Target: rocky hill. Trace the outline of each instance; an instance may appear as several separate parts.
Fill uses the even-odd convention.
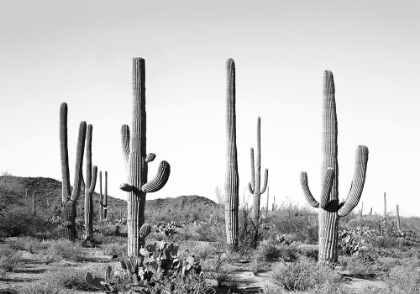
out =
[[[13,206],[32,206],[32,195],[35,194],[37,211],[43,212],[48,211],[55,211],[58,215],[61,210],[61,182],[51,178],[35,177],[19,177],[6,175],[8,176],[0,176],[0,200],[6,208]],[[207,219],[214,213],[221,213],[222,207],[206,197],[194,195],[190,196],[181,196],[173,198],[169,198],[150,200],[146,201],[146,217],[149,219],[166,221],[177,220],[196,220]],[[126,201],[108,195],[109,217],[116,217],[121,214],[126,218]],[[83,214],[84,198],[83,189],[79,196],[79,200],[77,206],[78,214]],[[99,193],[94,192],[94,206],[95,214],[97,214],[99,209]]]

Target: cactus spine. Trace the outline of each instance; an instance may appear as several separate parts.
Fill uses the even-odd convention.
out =
[[[227,60],[227,90],[226,135],[227,143],[226,154],[225,192],[225,214],[226,226],[227,244],[236,248],[238,245],[238,233],[239,227],[238,218],[239,196],[239,180],[237,155],[236,136],[236,96],[235,73],[235,64],[232,58]]]
[[[128,233],[128,256],[139,256],[139,250],[144,243],[144,238],[141,238],[139,231],[144,222],[144,214],[145,210],[146,194],[160,190],[166,183],[170,174],[170,166],[168,162],[164,161],[160,163],[156,177],[152,181],[147,181],[148,164],[156,157],[153,153],[146,156],[146,130],[145,87],[145,61],[141,58],[133,58],[133,80],[133,113],[131,131],[128,125],[123,125],[121,130],[122,140],[122,148],[124,161],[128,174],[128,183],[121,184],[120,188],[128,193],[127,209],[128,209],[127,221]]]
[[[265,191],[267,187],[268,179],[268,169],[265,169],[265,179],[263,188],[261,190],[261,119],[262,118],[258,117],[257,126],[257,158],[254,166],[254,150],[252,147],[251,150],[251,182],[248,183],[248,188],[251,194],[253,194],[253,213],[252,217],[254,222],[257,223],[259,220],[260,204],[261,196]]]
[[[85,207],[84,211],[85,217],[85,240],[91,237],[93,233],[93,193],[96,185],[97,173],[97,166],[92,166],[92,134],[93,128],[91,124],[89,124],[87,129],[86,146],[85,154],[86,158],[86,163],[85,186]]]
[[[75,224],[76,210],[76,203],[80,192],[82,180],[82,174],[83,156],[85,144],[86,132],[86,122],[82,121],[79,127],[76,157],[75,175],[74,178],[73,190],[71,192],[70,183],[70,176],[68,164],[67,116],[68,109],[66,103],[62,103],[60,109],[60,146],[62,177],[62,200],[64,208],[64,224],[67,228],[69,240],[73,241],[76,237],[76,228]]]
[[[323,142],[322,146],[323,156],[323,162],[321,170],[321,193],[320,202],[314,199],[308,185],[308,178],[306,172],[301,172],[301,185],[306,199],[309,204],[315,208],[320,208],[319,215],[319,262],[324,263],[336,262],[338,257],[337,253],[338,237],[338,223],[339,217],[343,217],[349,214],[356,206],[359,203],[365,182],[368,157],[368,147],[359,145],[356,150],[356,160],[352,184],[347,199],[343,202],[339,203],[338,190],[338,167],[337,150],[338,152],[337,137],[338,131],[335,98],[335,92],[333,76],[332,72],[326,71],[324,75],[323,124]]]

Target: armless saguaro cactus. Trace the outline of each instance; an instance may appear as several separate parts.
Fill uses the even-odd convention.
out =
[[[397,230],[400,231],[401,231],[401,226],[399,212],[399,206],[400,205],[396,204],[396,220]]]
[[[93,193],[96,185],[97,173],[97,166],[93,166],[92,170],[92,134],[93,128],[91,124],[89,124],[87,129],[86,146],[85,154],[86,158],[86,163],[85,186],[85,207],[84,211],[85,215],[85,240],[89,239],[93,233]]]
[[[66,103],[62,103],[60,110],[60,139],[62,178],[62,200],[64,208],[64,224],[67,228],[69,240],[73,241],[76,237],[76,228],[75,224],[76,210],[76,203],[80,192],[82,179],[82,174],[83,156],[85,144],[86,132],[86,122],[82,121],[79,127],[76,157],[75,175],[74,178],[73,190],[71,192],[70,183],[70,176],[68,162],[67,117],[68,108]]]
[[[160,190],[168,181],[170,173],[170,166],[168,162],[164,161],[160,163],[156,177],[152,181],[147,182],[148,163],[154,160],[156,155],[152,153],[146,155],[146,112],[145,105],[146,101],[145,96],[145,61],[141,58],[133,58],[133,113],[131,131],[131,135],[129,125],[123,125],[121,131],[123,156],[125,165],[128,172],[128,183],[121,184],[120,188],[124,191],[128,192],[127,207],[128,213],[127,217],[128,239],[128,256],[139,256],[139,250],[144,243],[144,238],[141,238],[139,231],[144,222],[144,214],[145,210],[146,194]]]
[[[338,237],[338,223],[339,217],[343,217],[349,214],[359,203],[365,182],[368,157],[368,148],[365,146],[358,146],[356,150],[356,159],[353,179],[347,199],[343,202],[339,203],[338,190],[338,164],[337,153],[338,149],[337,140],[337,133],[338,135],[334,84],[332,72],[326,71],[324,75],[323,124],[323,142],[322,146],[323,158],[323,162],[321,170],[321,193],[320,202],[315,200],[308,186],[308,178],[306,172],[301,172],[301,185],[306,199],[309,204],[315,208],[320,208],[319,213],[319,263],[326,263],[336,262],[338,257],[337,253]]]
[[[261,119],[262,118],[258,117],[257,128],[257,155],[256,164],[254,164],[254,150],[255,149],[251,148],[251,181],[248,185],[248,188],[251,194],[253,194],[253,211],[252,218],[255,223],[258,223],[260,214],[260,206],[261,196],[265,191],[267,187],[268,179],[268,169],[265,169],[265,179],[263,188],[261,190]]]
[[[232,58],[227,60],[227,90],[226,135],[227,144],[226,149],[226,162],[225,185],[225,214],[226,226],[227,244],[236,248],[238,244],[238,232],[239,228],[238,219],[239,195],[239,180],[237,155],[236,136],[236,111],[235,107],[236,103],[235,72],[235,64]]]

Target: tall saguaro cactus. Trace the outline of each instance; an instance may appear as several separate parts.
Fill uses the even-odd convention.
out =
[[[93,128],[91,124],[89,124],[87,129],[86,146],[85,154],[86,158],[85,188],[85,207],[84,211],[85,215],[85,240],[91,237],[93,233],[93,193],[96,185],[97,173],[97,166],[92,166],[92,134]]]
[[[226,154],[225,191],[225,214],[226,226],[227,244],[236,248],[238,244],[238,235],[239,227],[238,218],[239,196],[239,180],[237,155],[236,136],[236,96],[235,73],[235,64],[232,58],[227,60],[227,96],[226,103],[227,101],[226,114],[226,141],[227,139]]]
[[[260,206],[261,196],[265,191],[267,187],[268,179],[268,169],[265,169],[265,179],[263,188],[261,190],[261,119],[262,118],[258,117],[257,128],[257,156],[255,165],[254,163],[254,150],[255,149],[251,148],[251,182],[248,183],[248,188],[251,194],[253,194],[253,213],[252,217],[254,222],[257,223],[259,219],[260,213]]]
[[[85,144],[86,132],[86,122],[82,121],[79,127],[77,146],[76,157],[75,175],[74,178],[73,190],[71,192],[68,154],[67,117],[68,108],[66,103],[62,103],[60,109],[60,142],[62,178],[62,200],[64,208],[64,224],[67,228],[69,240],[74,240],[76,237],[76,228],[75,224],[76,212],[76,204],[80,192],[82,181],[82,174],[83,156]]]
[[[133,76],[132,80],[133,84],[133,107],[131,133],[128,125],[123,125],[121,130],[122,140],[122,148],[124,161],[128,174],[128,183],[121,184],[120,188],[124,191],[128,192],[127,206],[128,212],[127,218],[128,236],[128,256],[139,256],[139,250],[144,243],[144,239],[140,235],[140,229],[144,222],[144,217],[146,198],[146,193],[155,192],[163,188],[169,179],[170,171],[170,166],[168,162],[162,161],[159,166],[157,174],[153,180],[147,182],[148,163],[154,160],[156,155],[152,153],[146,155],[146,112],[145,105],[146,101],[145,96],[145,60],[141,58],[134,58],[133,63],[132,72]]]
[[[338,223],[339,217],[344,217],[350,213],[359,203],[365,182],[368,157],[368,148],[361,145],[357,147],[356,152],[355,166],[352,184],[347,199],[343,202],[339,203],[338,182],[337,134],[338,134],[334,84],[333,75],[331,71],[325,71],[324,75],[323,108],[323,141],[322,145],[323,161],[321,172],[321,193],[320,202],[314,199],[308,185],[308,179],[306,171],[301,173],[301,185],[306,199],[309,204],[315,208],[320,208],[319,213],[319,262],[324,263],[336,262],[338,257],[337,253],[338,237]]]
[[[108,202],[107,183],[107,171],[105,171],[105,192],[103,195],[102,190],[102,172],[101,170],[99,174],[100,178],[100,217],[101,219],[105,219],[107,218],[107,214],[108,206],[107,207]]]
[[[396,204],[396,220],[397,230],[400,231],[401,231],[401,226],[399,212],[399,206],[400,205]]]

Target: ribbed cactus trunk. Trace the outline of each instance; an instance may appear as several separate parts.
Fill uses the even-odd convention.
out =
[[[387,204],[386,193],[384,193],[384,213],[383,213],[385,221],[386,223],[387,215]]]
[[[102,203],[103,203],[103,199],[102,186],[102,171],[99,172],[100,189],[100,219],[102,220],[104,217],[104,211]]]
[[[89,124],[87,129],[86,146],[85,154],[86,158],[85,188],[85,207],[84,211],[85,215],[85,240],[91,237],[93,233],[93,192],[96,184],[97,170],[96,166],[92,167],[92,135],[93,127]]]
[[[399,214],[399,206],[397,203],[396,208],[396,222],[397,230],[400,231],[401,231],[400,217]]]
[[[80,192],[82,181],[82,173],[83,157],[86,134],[86,122],[81,121],[79,128],[76,155],[76,163],[73,190],[70,189],[70,176],[68,162],[67,117],[67,103],[62,103],[60,110],[60,148],[61,158],[62,180],[62,200],[64,208],[64,224],[67,228],[68,236],[69,240],[75,240],[77,236],[76,228],[75,224],[77,199]]]
[[[108,186],[108,175],[106,170],[105,172],[105,181],[104,194],[103,205],[101,205],[101,207],[103,211],[103,218],[106,219],[107,219],[108,205]]]
[[[253,211],[252,218],[255,224],[259,222],[260,216],[260,206],[261,196],[265,191],[267,187],[268,179],[268,169],[265,169],[265,179],[263,188],[261,190],[261,119],[262,118],[258,117],[257,126],[257,157],[254,165],[254,150],[252,147],[250,152],[251,158],[251,181],[248,185],[248,188],[251,194],[253,194]]]
[[[36,203],[36,195],[35,192],[32,196],[32,215],[35,216],[36,216],[36,208],[37,210]]]
[[[269,206],[269,186],[267,189],[267,199],[266,206],[267,204],[266,209],[266,214],[268,214]]]
[[[304,194],[308,203],[315,208],[320,207],[319,214],[319,262],[326,263],[337,262],[338,257],[337,253],[338,237],[338,219],[347,215],[354,209],[360,200],[365,180],[368,155],[368,150],[366,146],[359,146],[356,150],[356,161],[352,184],[347,198],[345,202],[339,204],[338,185],[338,148],[337,141],[338,129],[335,99],[335,90],[333,76],[330,71],[326,71],[324,75],[323,108],[323,134],[322,147],[323,161],[321,169],[321,192],[320,203],[315,199],[310,191],[306,172],[301,172],[301,183]]]
[[[148,163],[154,160],[156,154],[150,153],[146,158],[146,130],[145,87],[145,61],[141,58],[134,58],[132,70],[133,78],[133,105],[131,133],[130,129],[127,125],[123,125],[121,130],[123,155],[126,168],[128,172],[128,183],[121,184],[120,188],[124,191],[128,192],[127,210],[128,210],[127,220],[128,234],[128,256],[139,256],[139,250],[144,243],[144,238],[141,238],[139,231],[144,222],[144,217],[146,197],[146,193],[154,192],[160,190],[166,183],[169,177],[170,171],[170,165],[165,161],[161,161],[156,177],[151,181],[147,183]]]
[[[238,246],[238,232],[239,228],[238,219],[239,195],[239,180],[237,155],[236,136],[236,98],[235,75],[235,65],[233,60],[229,59],[227,62],[227,93],[226,132],[227,147],[226,148],[226,162],[225,185],[225,218],[226,226],[227,244],[235,248]]]

